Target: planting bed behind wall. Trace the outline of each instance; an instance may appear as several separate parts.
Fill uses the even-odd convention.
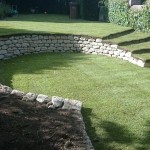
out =
[[[141,67],[145,67],[146,64],[145,61],[139,59],[132,56],[132,53],[121,49],[117,45],[105,43],[101,39],[97,38],[78,35],[71,35],[51,34],[40,34],[42,35],[36,34],[28,34],[24,35],[20,35],[2,36],[0,38],[0,59],[7,59],[26,54],[36,53],[47,52],[79,52],[87,54],[103,55],[112,57],[116,57],[121,59],[126,60]]]

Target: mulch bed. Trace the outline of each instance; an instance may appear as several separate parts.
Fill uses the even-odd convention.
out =
[[[80,122],[76,119],[78,112],[77,110],[49,109],[47,108],[46,104],[42,104],[37,102],[28,102],[22,101],[21,97],[13,95],[9,95],[5,96],[0,95],[0,150],[64,150],[68,149],[77,150],[84,150],[83,134],[79,126]]]

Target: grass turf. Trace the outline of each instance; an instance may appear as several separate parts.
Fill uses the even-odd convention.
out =
[[[14,88],[28,92],[29,91],[46,94],[50,96],[56,95],[68,98],[81,100],[83,103],[83,107],[82,111],[86,125],[87,131],[96,150],[146,150],[150,149],[150,108],[150,70],[147,68],[142,68],[121,60],[114,58],[109,58],[102,56],[64,53],[52,54],[44,53],[46,54],[38,54],[22,56],[11,60],[0,61],[0,82]]]
[[[108,42],[111,42],[116,43],[126,50],[132,51],[134,56],[138,57],[144,60],[150,61],[150,34],[147,33],[137,32],[132,29],[128,27],[124,27],[110,23],[102,23],[94,21],[74,20],[70,20],[68,16],[58,15],[42,14],[34,15],[19,15],[18,17],[8,18],[5,20],[0,21],[0,35],[4,35],[18,33],[36,33],[34,32],[43,33],[60,33],[84,35],[88,35],[102,38]]]

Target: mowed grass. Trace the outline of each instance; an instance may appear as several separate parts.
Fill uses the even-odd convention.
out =
[[[44,53],[42,54],[36,54],[23,56],[9,60],[0,61],[0,82],[16,89],[22,90],[26,92],[32,92],[46,94],[50,96],[50,97],[55,95],[64,97],[65,98],[81,100],[83,103],[83,107],[82,112],[86,126],[86,129],[96,150],[150,150],[150,69],[146,68],[142,68],[121,60],[114,58],[110,58],[103,56],[87,55],[71,53],[62,53],[54,54]]]
[[[116,43],[122,48],[133,52],[133,55],[144,60],[150,61],[150,34],[147,33],[137,32],[132,29],[128,27],[123,27],[115,24],[109,23],[101,23],[97,21],[86,21],[79,19],[75,20],[69,19],[69,16],[60,15],[42,14],[36,14],[32,15],[20,15],[16,17],[10,18],[5,19],[0,21],[0,35],[4,35],[20,33],[54,33],[69,34],[86,35],[98,37],[102,38],[107,42]]]

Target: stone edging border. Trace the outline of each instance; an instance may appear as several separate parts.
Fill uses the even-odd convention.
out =
[[[133,57],[131,52],[129,52],[120,48],[119,46],[115,44],[105,43],[102,39],[94,37],[79,35],[58,34],[15,34],[17,35],[12,35],[0,36],[0,60],[5,59],[7,59],[15,57],[22,55],[34,53],[49,52],[80,52],[86,54],[104,55],[107,56],[112,57],[116,57],[122,59],[139,66],[142,67],[146,67],[146,62],[138,58]]]
[[[50,99],[47,95],[40,94],[37,94],[29,92],[30,93],[25,93],[21,91],[13,89],[8,86],[7,86],[0,84],[0,98],[4,98],[10,95],[15,95],[21,98],[23,99],[21,100],[28,102],[32,102],[36,101],[42,104],[42,103],[46,103],[48,109],[58,109],[72,110],[76,110],[76,117],[78,122],[80,122],[80,125],[82,129],[83,135],[83,139],[84,145],[86,150],[94,150],[93,146],[85,130],[85,123],[84,125],[82,114],[81,115],[82,102],[77,100],[73,100],[65,99],[61,97],[56,96],[52,96]]]

